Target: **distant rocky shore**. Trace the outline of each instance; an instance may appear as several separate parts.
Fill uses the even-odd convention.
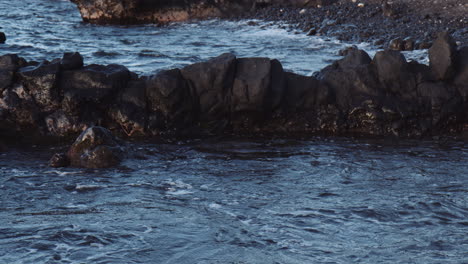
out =
[[[150,23],[164,24],[168,22],[219,17],[234,19],[260,19],[266,21],[272,21],[279,24],[287,23],[287,26],[295,30],[300,30],[309,35],[334,36],[343,41],[358,42],[364,41],[372,43],[379,47],[400,50],[427,49],[438,32],[447,31],[462,44],[468,42],[468,3],[463,0],[428,1],[424,0],[275,0],[196,0],[192,1],[176,0],[157,1],[151,0],[70,0],[76,4],[84,21],[99,24],[117,24]]]

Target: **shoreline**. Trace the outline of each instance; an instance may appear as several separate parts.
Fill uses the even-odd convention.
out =
[[[84,65],[82,56],[78,53],[68,53],[61,59],[40,63],[28,62],[16,55],[5,55],[0,57],[0,72],[4,82],[0,97],[0,124],[4,135],[28,135],[65,137],[69,135],[73,136],[91,126],[103,126],[128,137],[193,136],[236,135],[317,135],[378,137],[393,136],[404,138],[420,138],[436,136],[452,136],[466,137],[468,119],[466,115],[468,90],[465,81],[468,77],[468,48],[456,49],[453,39],[447,33],[441,34],[429,52],[430,66],[412,61],[408,62],[399,51],[380,51],[372,58],[364,51],[354,48],[346,50],[343,58],[322,69],[312,76],[305,76],[285,71],[278,60],[266,58],[238,58],[232,54],[226,54],[179,69],[165,70],[151,76],[139,76],[121,65]]]
[[[257,19],[268,22],[279,23],[286,23],[290,29],[301,31],[305,34],[310,35],[334,37],[341,41],[358,43],[363,42],[369,43],[380,49],[408,50],[421,49],[428,49],[436,38],[439,32],[446,31],[452,35],[457,41],[457,46],[468,46],[468,3],[464,4],[458,12],[450,13],[452,10],[443,5],[449,3],[462,5],[463,0],[450,0],[440,3],[439,9],[433,8],[427,8],[417,14],[414,10],[418,5],[427,6],[424,0],[395,0],[392,5],[383,6],[382,1],[372,0],[355,1],[349,0],[340,0],[335,3],[318,7],[264,6],[233,19]]]

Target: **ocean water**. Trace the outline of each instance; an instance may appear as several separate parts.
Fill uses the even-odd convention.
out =
[[[445,142],[394,140],[359,140],[340,138],[277,139],[213,138],[169,142],[165,141],[132,142],[129,158],[116,168],[99,170],[47,167],[48,160],[54,152],[64,151],[70,142],[55,146],[24,146],[0,151],[0,263],[237,263],[344,263],[422,263],[468,263],[468,145],[463,142]],[[215,20],[157,27],[152,25],[126,26],[99,26],[82,23],[76,8],[67,0],[24,0],[20,1],[0,1],[0,31],[7,33],[7,43],[0,46],[1,54],[16,53],[30,60],[61,58],[63,52],[80,51],[86,63],[121,64],[140,74],[153,74],[163,69],[180,67],[231,51],[239,56],[262,56],[280,59],[286,69],[304,74],[311,74],[336,59],[338,50],[352,44],[324,38],[308,37],[290,30],[259,21],[253,26],[247,21],[232,22]],[[371,53],[376,51],[371,45],[357,44]],[[424,53],[410,54],[424,60]]]
[[[332,38],[308,37],[304,33],[288,30],[289,25],[273,25],[259,21],[228,21],[214,20],[186,23],[175,23],[163,27],[152,25],[122,26],[99,26],[83,23],[75,5],[66,0],[32,0],[10,1],[2,0],[0,4],[0,28],[7,36],[7,44],[0,46],[1,54],[17,53],[29,60],[51,60],[55,58],[61,58],[64,52],[80,52],[83,56],[86,64],[122,64],[139,74],[150,75],[164,69],[171,69],[206,60],[229,51],[240,57],[266,57],[278,59],[282,62],[285,69],[298,73],[308,75],[323,68],[338,58],[338,51],[354,44],[344,43]],[[425,52],[414,52],[406,55],[410,58],[426,60]],[[377,51],[368,44],[360,43],[356,45],[366,50],[372,55]]]
[[[139,143],[132,146],[137,154],[115,169],[95,170],[67,168],[55,169],[47,167],[47,160],[58,148],[40,147],[9,151],[0,155],[0,220],[0,263],[406,263],[467,263],[468,229],[468,149],[466,144],[458,142],[439,143],[415,141],[368,141],[362,140],[313,138],[308,140],[288,139],[279,140],[229,139],[194,140],[168,143]]]

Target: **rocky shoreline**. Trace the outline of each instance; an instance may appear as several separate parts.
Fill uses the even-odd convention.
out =
[[[430,65],[407,60],[398,50],[379,51],[373,59],[364,51],[354,48],[343,51],[344,58],[308,77],[285,71],[278,60],[267,58],[238,58],[232,54],[223,54],[215,58],[178,69],[166,70],[151,76],[139,76],[121,65],[85,65],[80,53],[65,53],[63,58],[40,62],[28,61],[14,54],[0,56],[0,136],[2,149],[7,141],[16,142],[26,138],[29,143],[42,142],[47,138],[58,139],[73,138],[82,133],[67,154],[56,154],[50,162],[54,166],[108,167],[119,163],[124,153],[119,140],[113,138],[112,134],[125,138],[184,137],[197,137],[219,135],[289,136],[309,135],[417,138],[440,136],[468,139],[468,48],[458,44],[447,31],[439,34],[429,50]],[[266,3],[254,7],[257,17],[261,17],[258,12],[279,8],[280,13],[290,12],[304,14],[313,10],[294,7],[276,7]],[[330,6],[336,5],[336,1],[329,1]],[[406,47],[406,39],[401,46]]]
[[[224,54],[208,61],[191,65],[184,68],[163,71],[153,76],[139,76],[120,65],[83,65],[83,59],[79,53],[66,53],[62,59],[39,63],[26,61],[16,55],[5,55],[0,57],[0,125],[3,137],[64,137],[78,134],[86,128],[95,125],[104,126],[120,135],[131,137],[148,137],[164,135],[260,134],[281,135],[291,135],[297,133],[333,135],[358,135],[416,137],[439,135],[462,135],[467,130],[468,68],[468,48],[457,49],[455,42],[448,34],[442,33],[429,51],[430,66],[413,62],[407,62],[399,51],[380,51],[372,60],[364,51],[353,48],[346,51],[345,57],[311,76],[303,76],[285,71],[279,61],[266,58],[237,58],[231,54]]]
[[[122,24],[151,23],[162,24],[170,22],[194,19],[204,19],[218,17],[236,19],[258,19],[284,25],[294,30],[299,30],[309,35],[330,36],[349,42],[369,42],[380,48],[388,48],[399,50],[428,49],[439,32],[446,31],[459,41],[459,45],[468,42],[468,3],[463,0],[436,0],[432,1],[420,0],[296,0],[244,0],[240,1],[226,0],[219,1],[203,0],[190,1],[176,0],[161,1],[141,0],[72,0],[77,6],[84,21],[99,24]]]
[[[292,29],[302,31],[308,35],[331,36],[347,42],[366,42],[371,43],[380,48],[388,48],[399,50],[428,49],[439,31],[447,31],[457,40],[460,47],[468,42],[468,2],[461,0],[431,1],[421,0],[394,0],[390,1],[374,0],[337,0],[335,1],[309,1],[308,5],[299,7],[288,5],[267,5],[244,14],[242,18],[249,19],[253,18],[278,23],[284,23]]]

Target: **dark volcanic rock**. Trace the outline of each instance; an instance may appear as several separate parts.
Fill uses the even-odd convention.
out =
[[[80,53],[76,52],[72,53],[65,53],[61,61],[61,68],[64,70],[75,70],[79,69],[83,67],[83,58]]]
[[[106,168],[115,166],[119,164],[123,158],[123,148],[116,138],[112,135],[110,131],[102,127],[95,126],[87,129],[78,137],[68,151],[66,156],[69,158],[71,166],[87,168]]]
[[[331,96],[329,88],[323,83],[318,80],[314,77],[309,77],[300,75],[293,73],[286,73],[287,87],[287,92],[284,96],[284,108],[287,112],[292,113],[308,111],[316,111],[320,106],[325,105],[331,102]]]
[[[414,76],[410,72],[409,66],[404,56],[400,52],[396,51],[380,51],[374,56],[373,63],[377,71],[378,78],[385,89],[388,93],[395,94],[402,97],[407,98],[414,97],[416,88],[416,81]]]
[[[433,73],[436,79],[441,80],[446,80],[452,78],[454,74],[454,70],[456,50],[456,46],[455,42],[451,36],[446,32],[438,33],[438,37],[429,50],[429,54],[430,66]]]
[[[103,66],[97,65],[81,66],[82,58],[77,53],[66,55],[62,60],[26,67],[24,61],[12,55],[0,57],[0,70],[12,74],[7,78],[0,96],[0,135],[7,137],[32,134],[63,136],[73,135],[88,127],[94,127],[81,136],[76,145],[90,137],[103,139],[90,140],[102,143],[94,144],[82,152],[71,150],[68,155],[73,166],[91,167],[110,166],[121,159],[113,152],[118,143],[106,138],[112,137],[108,131],[94,125],[106,126],[120,135],[149,137],[159,135],[178,136],[232,133],[273,135],[294,133],[336,135],[364,135],[414,137],[438,135],[460,135],[466,127],[468,104],[468,48],[459,49],[454,56],[449,52],[444,54],[455,60],[448,65],[453,71],[451,79],[441,79],[433,74],[435,68],[412,61],[408,63],[400,51],[379,51],[372,60],[365,52],[354,47],[343,51],[345,57],[311,76],[306,76],[285,72],[280,62],[266,58],[237,58],[230,54],[224,54],[205,62],[188,66],[181,70],[177,69],[162,71],[151,77],[138,77],[122,66],[114,65]],[[58,157],[54,164],[60,164]]]
[[[161,72],[154,76],[150,77],[146,84],[146,93],[148,108],[148,129],[154,134],[158,134],[162,132],[176,129],[187,128],[194,124],[196,120],[195,103],[194,97],[187,82],[183,77],[179,69],[175,69]]]
[[[369,56],[363,51],[357,49],[348,50],[346,57],[325,68],[318,74],[318,78],[329,87],[336,103],[343,112],[347,112],[355,106],[360,105],[362,101],[366,100],[370,97],[374,98],[379,96],[382,93],[379,82],[377,78],[377,73],[372,64]]]
[[[62,108],[67,115],[88,124],[101,124],[109,107],[114,101],[117,94],[126,87],[130,79],[130,73],[126,67],[118,65],[109,65],[105,66],[99,65],[90,65],[77,70],[63,71],[60,83],[60,87],[63,91],[64,97],[62,101]]]
[[[120,127],[127,136],[132,136],[136,134],[145,135],[145,129],[148,116],[147,110],[146,87],[146,80],[144,79],[137,80],[130,81],[126,88],[125,88],[118,94],[116,102],[110,109],[109,114],[112,118]]]
[[[439,129],[447,126],[451,123],[456,124],[454,123],[460,122],[462,117],[465,113],[463,113],[463,106],[462,108],[463,101],[457,89],[449,84],[440,82],[429,82],[418,85],[418,95],[422,98],[423,102],[429,107],[426,113],[430,114],[431,118],[431,128],[435,128]]]
[[[175,21],[182,21],[192,19],[226,16],[237,14],[250,10],[253,6],[254,2],[250,0],[225,0],[221,1],[201,0],[186,1],[180,0],[153,1],[151,0],[97,0],[93,1],[83,0],[71,0],[77,5],[83,19],[85,21],[96,23],[165,23]]]
[[[56,168],[61,167],[66,167],[70,165],[70,161],[68,157],[65,153],[55,153],[49,161],[49,166],[52,167]]]
[[[263,118],[266,107],[266,98],[267,98],[271,88],[271,60],[267,58],[243,58],[237,60],[237,64],[236,73],[232,89],[231,102],[232,124],[237,127],[250,126],[255,122]]]
[[[217,127],[217,126],[225,124],[230,112],[229,105],[229,100],[231,88],[233,85],[236,68],[236,57],[232,54],[224,54],[206,62],[198,63],[184,67],[181,71],[183,77],[188,81],[198,100],[200,122],[205,123],[208,125]],[[215,121],[218,125],[210,123]]]
[[[232,90],[232,112],[248,112],[252,111],[257,112],[263,112],[264,103],[271,81],[271,61],[267,58],[243,58],[238,60],[235,78]]]
[[[405,46],[405,45],[404,41],[400,38],[396,38],[396,39],[391,40],[389,44],[389,49],[393,50],[400,51],[404,50]]]
[[[56,111],[45,117],[45,122],[47,129],[51,135],[60,136],[66,136],[78,133],[82,131],[86,126],[86,125],[79,122],[76,116],[69,115],[61,109]]]
[[[37,66],[30,66],[19,69],[18,76],[20,81],[28,91],[38,106],[45,111],[51,111],[56,109],[60,106],[61,94],[57,84],[60,70],[60,65],[57,63],[42,63]]]
[[[275,59],[271,61],[271,86],[269,90],[265,99],[265,105],[266,111],[274,111],[278,109],[282,104],[286,88],[287,83],[286,79],[286,75],[283,68],[281,63]]]
[[[25,64],[25,61],[21,58],[19,57],[15,54],[8,54],[10,55],[6,55],[0,56],[0,94],[6,88],[12,85],[14,79],[14,75],[17,70]]]
[[[0,32],[0,44],[1,44],[5,43],[6,39],[6,36],[4,32]]]
[[[454,82],[458,88],[460,93],[463,97],[465,102],[468,102],[468,46],[462,48],[457,52],[456,61],[456,73],[455,77]]]
[[[64,93],[71,93],[83,99],[98,101],[103,99],[116,93],[127,85],[127,83],[130,79],[130,73],[126,67],[113,64],[105,66],[93,64],[77,70],[64,71],[62,75],[60,86],[64,91]]]

